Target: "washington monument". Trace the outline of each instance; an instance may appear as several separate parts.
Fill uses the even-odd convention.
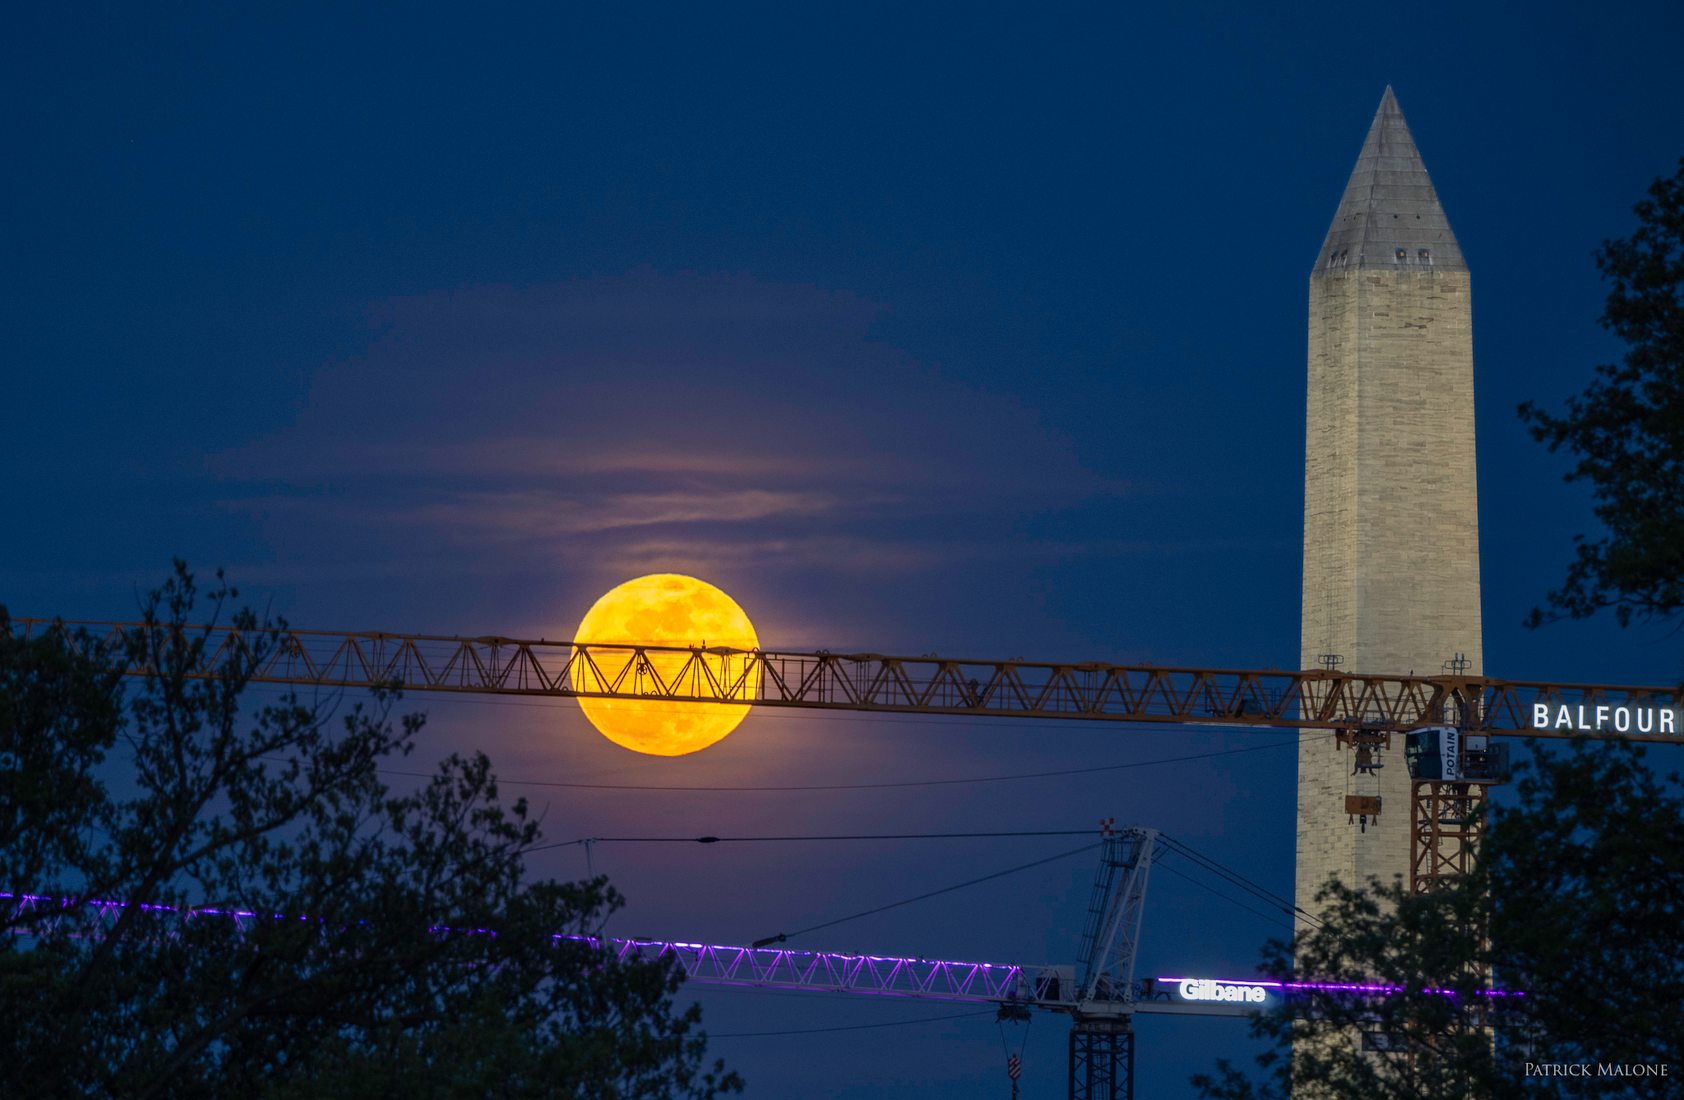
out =
[[[1307,412],[1301,654],[1306,669],[1337,661],[1344,671],[1437,674],[1449,667],[1477,676],[1482,658],[1469,270],[1392,90],[1387,87],[1311,273],[1309,288]],[[1314,893],[1332,874],[1353,887],[1410,873],[1409,782],[1397,740],[1376,773],[1353,774],[1353,752],[1335,750],[1322,734],[1306,734],[1299,745],[1296,904],[1314,913]],[[1347,819],[1345,795],[1378,793],[1381,814],[1360,827]]]

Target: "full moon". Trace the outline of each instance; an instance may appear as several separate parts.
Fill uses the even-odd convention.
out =
[[[598,599],[586,614],[573,637],[576,642],[744,649],[758,649],[759,642],[748,616],[732,598],[712,584],[681,574],[651,574],[620,584]],[[609,740],[639,753],[670,756],[692,753],[716,743],[736,728],[750,708],[745,705],[673,702],[580,696],[578,700],[589,721]],[[665,684],[672,684],[692,655],[685,653],[649,653],[649,664]],[[742,657],[709,653],[703,657],[716,680],[729,684],[741,675]],[[588,664],[575,660],[571,676],[574,691],[604,691],[609,687]],[[601,676],[614,677],[631,654],[610,649],[595,654]],[[730,697],[751,698],[760,686],[759,666]],[[636,690],[628,680],[616,690]]]

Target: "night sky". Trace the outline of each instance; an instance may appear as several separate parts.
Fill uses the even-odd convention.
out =
[[[241,5],[176,16],[66,7],[11,11],[4,40],[4,481],[0,599],[14,614],[123,619],[178,555],[206,571],[223,565],[251,600],[303,627],[566,637],[599,593],[645,571],[691,572],[725,588],[747,609],[767,647],[1277,668],[1298,663],[1307,277],[1384,86],[1393,84],[1473,273],[1486,672],[1501,677],[1674,684],[1684,670],[1677,634],[1598,621],[1524,631],[1520,620],[1562,576],[1574,531],[1592,530],[1588,497],[1515,418],[1523,398],[1557,406],[1621,349],[1596,323],[1604,293],[1591,250],[1635,226],[1629,207],[1684,154],[1684,9],[1675,4],[1215,7],[845,5],[516,7],[254,14]],[[1294,758],[1289,735],[1052,723],[754,714],[724,743],[691,758],[641,758],[596,736],[573,705],[410,697],[429,717],[418,758],[483,748],[516,793],[544,806],[549,837],[1085,829],[1104,816],[1159,827],[1285,894],[1291,892]],[[1075,847],[1047,838],[698,846],[596,845],[594,861],[631,900],[609,932],[739,942],[831,919]],[[964,1006],[773,992],[698,992],[715,1045],[761,1098],[966,1097],[1005,1092],[1001,1033],[989,1015],[902,1026],[749,1037],[950,1015]],[[813,934],[796,946],[1005,961],[1074,962],[1094,864],[1085,856]],[[1244,975],[1285,921],[1214,897],[1193,865],[1168,863],[1151,885],[1141,972]],[[1140,1022],[1141,1095],[1185,1096],[1188,1073],[1252,1051],[1241,1021]],[[1018,775],[1254,747],[1240,755],[1079,776],[825,793],[580,790],[539,784],[791,786]],[[1046,1016],[1029,1027],[1024,1096],[1063,1095],[1065,1024]],[[538,873],[582,876],[582,849],[535,856]]]

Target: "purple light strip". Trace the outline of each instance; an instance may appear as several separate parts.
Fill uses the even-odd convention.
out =
[[[1025,985],[1023,968],[1017,965],[862,954],[704,944],[681,941],[612,938],[556,933],[551,941],[583,942],[627,960],[673,956],[690,979],[709,984],[837,990],[895,996],[990,1002],[1018,999]],[[11,902],[19,913],[34,912],[50,918],[73,915],[77,910],[91,910],[95,920],[105,921],[133,904],[126,901],[0,892],[0,902]],[[228,917],[240,925],[258,919],[311,921],[311,917],[211,907],[180,907],[150,903],[137,906],[142,913],[188,920],[203,916]],[[496,936],[496,931],[484,928],[458,929],[436,924],[429,932]]]
[[[993,1002],[1024,999],[1027,985],[1022,966],[833,952],[716,945],[658,940],[610,940],[605,942],[621,959],[675,957],[690,979],[705,984],[764,986],[954,1000]]]
[[[93,908],[102,917],[130,907],[134,903],[108,899],[83,899],[50,895],[16,894],[0,890],[0,901],[10,900],[16,903],[19,912],[58,909],[68,912],[84,906]],[[209,907],[180,907],[154,903],[141,903],[136,907],[143,913],[176,915],[185,920],[207,915],[228,917],[239,923],[260,918],[278,921],[320,922],[322,918],[312,918],[307,915],[294,916],[282,913],[261,914],[255,911]],[[459,932],[472,935],[497,935],[494,930],[486,928],[458,929],[443,925],[429,926],[428,932]]]
[[[954,1000],[991,1001],[1033,999],[1033,987],[1021,965],[697,943],[681,941],[612,938],[556,933],[551,940],[581,942],[613,952],[622,960],[673,955],[691,980],[709,984],[782,987]],[[1157,982],[1210,981],[1226,985],[1270,988],[1282,990],[1393,994],[1405,992],[1402,986],[1376,984],[1299,982],[1271,980],[1159,977]],[[0,900],[16,903],[20,910],[93,908],[102,917],[129,907],[130,902],[0,892]],[[263,915],[254,911],[142,904],[141,912],[175,915],[187,920],[202,915],[230,917],[238,923],[255,919],[294,920],[281,912]],[[428,931],[496,936],[495,930],[481,928],[456,930],[437,924]],[[1523,991],[1479,990],[1481,997],[1522,997]],[[1427,993],[1454,996],[1452,989],[1426,989]]]
[[[1275,988],[1285,991],[1308,990],[1372,993],[1390,995],[1407,991],[1403,986],[1375,984],[1276,981],[1272,980],[1213,978],[1160,977],[1154,980],[1161,982],[1178,983],[1185,981],[1209,981],[1226,985]],[[1525,997],[1525,992],[1491,989],[1479,990],[1477,995],[1495,997]],[[1429,988],[1421,991],[1426,993],[1454,996],[1456,991],[1448,989]]]

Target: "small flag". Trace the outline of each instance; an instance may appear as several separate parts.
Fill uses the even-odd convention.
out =
[[[1010,1080],[1015,1081],[1019,1079],[1021,1075],[1021,1058],[1016,1053],[1008,1056],[1007,1069],[1008,1076]]]

